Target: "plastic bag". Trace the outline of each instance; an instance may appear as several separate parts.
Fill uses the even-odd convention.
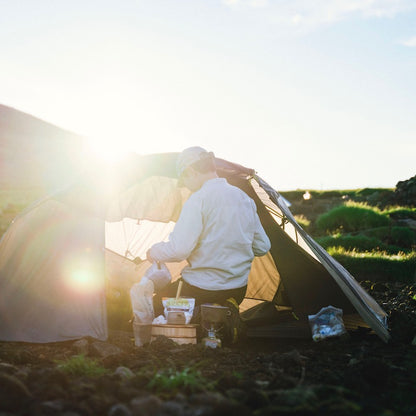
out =
[[[151,324],[154,318],[153,298],[154,288],[154,283],[146,277],[143,277],[140,282],[133,285],[130,291],[131,300],[134,317],[135,322],[145,324]]]
[[[343,313],[342,309],[336,308],[332,306],[328,306],[321,309],[317,314],[313,315],[309,315],[308,318],[312,333],[312,339],[315,341],[319,341],[326,338],[330,337],[339,336],[347,332],[344,325],[342,317]]]
[[[154,319],[152,323],[153,324],[161,325],[163,324],[167,324],[167,320],[164,315],[160,315]]]
[[[148,278],[149,280],[153,281],[154,285],[154,290],[157,292],[164,288],[168,284],[170,283],[171,279],[171,275],[167,266],[163,263],[158,262],[154,262],[145,272],[144,277]]]

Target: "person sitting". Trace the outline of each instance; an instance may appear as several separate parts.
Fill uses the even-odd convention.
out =
[[[155,313],[163,312],[162,297],[175,297],[179,282],[182,281],[181,296],[195,298],[195,311],[201,304],[210,303],[228,306],[230,310],[226,337],[232,344],[238,340],[239,315],[239,306],[245,296],[250,269],[254,256],[263,256],[270,250],[271,244],[261,224],[254,201],[244,192],[217,175],[214,154],[200,147],[189,147],[179,154],[177,161],[177,172],[180,186],[186,186],[192,193],[188,200],[184,204],[178,220],[167,241],[154,244],[147,252],[147,260],[151,262],[179,262],[186,259],[188,264],[182,271],[180,279],[171,283],[154,296]]]

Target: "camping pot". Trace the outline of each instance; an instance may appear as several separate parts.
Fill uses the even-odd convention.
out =
[[[201,320],[203,325],[206,329],[212,327],[218,328],[222,326],[226,319],[227,314],[230,308],[224,306],[213,304],[201,304]]]

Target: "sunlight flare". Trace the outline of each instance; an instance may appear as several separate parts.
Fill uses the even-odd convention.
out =
[[[65,266],[65,285],[72,290],[81,294],[86,294],[94,292],[98,292],[104,289],[104,280],[103,269],[100,260],[92,258],[87,259],[80,257],[82,258],[74,258],[70,259]]]

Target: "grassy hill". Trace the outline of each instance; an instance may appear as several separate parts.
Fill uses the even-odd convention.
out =
[[[290,209],[299,223],[310,235],[359,280],[368,280],[399,281],[411,283],[416,281],[416,208],[405,206],[391,205],[394,201],[394,189],[373,189],[367,188],[356,190],[324,191],[301,191],[284,192],[281,194],[292,203]]]
[[[41,187],[48,191],[59,189],[62,185],[71,181],[75,175],[84,169],[85,138],[15,109],[0,104],[0,189],[31,188],[37,188]]]

